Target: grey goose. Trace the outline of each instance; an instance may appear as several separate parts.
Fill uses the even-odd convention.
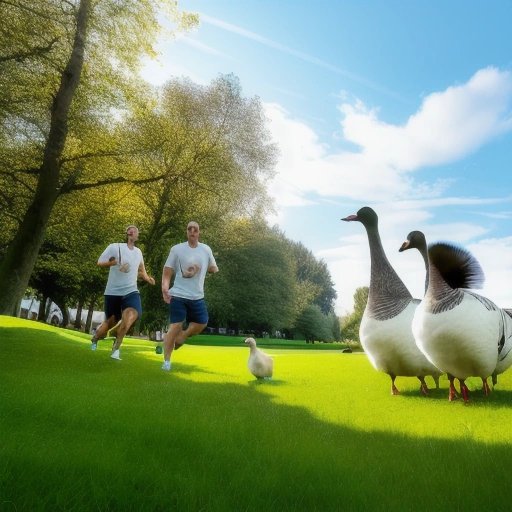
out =
[[[371,363],[376,370],[384,372],[391,377],[391,394],[400,394],[394,382],[397,376],[416,376],[420,381],[421,385],[420,389],[423,394],[428,394],[428,388],[424,376],[431,375],[438,386],[440,371],[425,356],[416,345],[411,326],[414,313],[420,301],[414,299],[387,259],[378,230],[378,216],[372,208],[365,206],[355,214],[341,219],[349,222],[356,221],[361,222],[366,229],[370,250],[371,270],[368,301],[362,319],[359,332],[361,344]]]

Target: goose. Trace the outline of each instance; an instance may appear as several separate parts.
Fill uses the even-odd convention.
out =
[[[419,379],[421,394],[428,395],[428,388],[424,377],[431,374],[438,388],[441,372],[424,355],[417,346],[412,332],[411,323],[419,300],[414,299],[387,259],[381,241],[378,229],[378,216],[372,208],[365,206],[355,214],[341,219],[348,222],[357,221],[362,223],[367,232],[370,250],[371,270],[368,301],[360,325],[360,340],[365,352],[374,368],[389,375],[391,379],[391,394],[396,395],[400,394],[394,382],[397,376],[415,376]]]
[[[254,338],[248,338],[244,341],[250,348],[250,353],[248,361],[248,367],[251,373],[258,379],[271,378],[273,374],[273,359],[268,355],[263,352],[256,347],[256,342]]]
[[[482,379],[484,395],[488,396],[490,389],[487,380],[492,374],[494,385],[497,381],[497,374],[506,370],[512,363],[512,320],[511,316],[488,299],[466,288],[482,287],[484,279],[484,272],[476,259],[468,250],[447,242],[440,242],[428,245],[429,282],[426,294],[414,316],[412,328],[418,346],[431,362],[439,368],[460,381],[460,391],[465,403],[469,400],[469,391],[464,381],[471,376],[477,376]],[[404,250],[416,247],[419,239],[412,231],[402,246]],[[453,400],[452,381],[448,399]]]
[[[423,258],[426,272],[425,285],[425,295],[428,289],[429,271],[428,252],[426,239],[424,233],[420,231],[413,231],[408,234],[407,238],[400,247],[399,252],[402,252],[409,249],[416,248],[420,253]],[[454,382],[455,379],[453,375],[447,374],[449,381],[449,400],[452,401],[458,397],[455,387]]]

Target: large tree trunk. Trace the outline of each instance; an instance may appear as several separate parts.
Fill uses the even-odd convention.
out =
[[[94,311],[95,306],[96,302],[96,298],[93,298],[90,303],[89,305],[87,317],[84,331],[87,333],[91,333],[91,328]]]
[[[63,305],[59,305],[60,308],[62,313],[63,318],[62,323],[62,327],[67,327],[69,323],[69,311],[66,305],[64,303]]]
[[[61,77],[60,85],[52,103],[50,129],[46,143],[37,186],[33,201],[27,210],[21,224],[0,265],[0,314],[18,315],[18,305],[26,289],[44,238],[46,228],[54,205],[59,195],[60,160],[67,137],[69,110],[80,79],[83,64],[87,25],[90,8],[90,0],[81,0],[76,19],[76,31],[71,56]]]
[[[40,301],[37,319],[40,322],[46,322],[46,321],[48,314],[48,297],[43,295],[43,296]]]
[[[78,330],[81,330],[82,326],[81,319],[82,316],[83,302],[81,299],[77,305],[76,315],[74,323],[74,328]]]

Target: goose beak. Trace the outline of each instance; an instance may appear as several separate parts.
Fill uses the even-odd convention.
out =
[[[405,240],[399,249],[399,252],[402,252],[410,248],[410,243],[407,239],[406,242]]]
[[[351,221],[355,221],[359,220],[357,215],[355,213],[354,215],[350,215],[346,217],[341,219],[343,221],[347,221],[347,222]]]

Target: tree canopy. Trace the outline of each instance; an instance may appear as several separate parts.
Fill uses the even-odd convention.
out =
[[[162,13],[166,12],[173,22],[173,30],[184,30],[198,22],[196,15],[180,12],[176,3],[165,0],[46,0],[40,3],[23,0],[0,0],[0,16],[9,23],[0,24],[0,228],[4,234],[0,247],[0,314],[16,314],[18,302],[29,284],[44,298],[50,297],[64,309],[69,305],[100,305],[106,276],[95,264],[106,244],[124,239],[124,226],[134,223],[140,227],[140,243],[148,270],[158,280],[171,245],[184,240],[187,221],[194,219],[201,225],[202,239],[213,248],[222,272],[206,282],[213,323],[233,328],[270,332],[279,328],[293,332],[299,320],[315,314],[322,324],[315,332],[337,339],[337,323],[332,321],[336,293],[326,264],[300,243],[289,240],[277,228],[268,227],[264,214],[273,208],[264,183],[272,177],[278,149],[270,137],[260,98],[244,96],[238,77],[223,74],[205,86],[185,78],[173,79],[157,89],[142,81],[137,73],[142,55],[155,55],[154,45],[163,25]],[[146,310],[141,322],[147,325],[165,325],[167,312],[158,287],[141,287]]]

